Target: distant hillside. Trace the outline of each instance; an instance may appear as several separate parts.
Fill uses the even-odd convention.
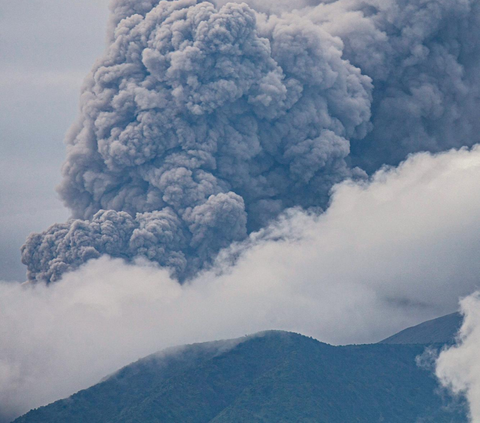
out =
[[[106,380],[69,398],[30,412],[14,422],[19,423],[263,423],[353,423],[415,423],[419,422],[452,423],[467,423],[465,415],[451,407],[445,409],[441,398],[436,392],[437,384],[430,372],[417,366],[414,359],[425,350],[421,345],[395,345],[381,344],[357,346],[334,347],[300,335],[282,332],[267,332],[256,336],[232,341],[192,345],[179,350],[152,356],[126,367]]]
[[[445,344],[453,342],[456,334],[462,323],[462,316],[458,313],[455,313],[428,321],[413,327],[408,328],[382,341],[383,344],[429,344],[440,343]]]

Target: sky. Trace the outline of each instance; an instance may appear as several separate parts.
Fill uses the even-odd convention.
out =
[[[70,216],[55,192],[55,187],[60,183],[60,169],[65,157],[64,137],[77,115],[80,87],[95,60],[105,48],[106,24],[108,17],[108,0],[73,0],[68,2],[57,0],[0,0],[0,126],[1,130],[0,161],[0,280],[25,280],[25,267],[21,262],[20,249],[29,233],[42,230],[55,222],[63,221]]]
[[[470,1],[390,2],[343,0],[314,7],[317,1],[267,2],[248,1],[251,7],[218,0],[217,7],[188,0],[166,3],[143,19],[155,1],[114,0],[117,33],[107,32],[108,1],[0,0],[0,282],[0,422],[89,386],[120,367],[160,349],[174,345],[241,336],[270,328],[296,331],[333,344],[376,342],[406,327],[458,310],[460,298],[466,320],[457,345],[440,357],[436,375],[455,392],[465,392],[473,405],[479,394],[480,378],[475,358],[479,345],[478,296],[468,297],[479,288],[480,154],[477,126],[479,59],[475,34],[479,12]],[[29,269],[20,263],[20,249],[31,232],[23,255]],[[472,422],[479,422],[479,411],[472,408]],[[264,14],[285,11],[281,18]],[[105,52],[107,38],[115,41]]]

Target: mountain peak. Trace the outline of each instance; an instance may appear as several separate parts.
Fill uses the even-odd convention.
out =
[[[454,342],[455,336],[461,326],[463,318],[460,313],[454,313],[434,319],[406,329],[379,342],[382,344],[448,344]]]

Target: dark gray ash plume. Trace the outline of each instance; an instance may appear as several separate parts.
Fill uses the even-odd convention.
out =
[[[219,0],[215,4],[196,0],[154,1],[115,0],[112,4],[110,45],[87,79],[81,97],[81,114],[67,138],[68,152],[59,193],[72,211],[72,221],[50,227],[45,233],[31,235],[22,249],[29,279],[51,282],[90,259],[106,254],[131,260],[142,256],[172,270],[173,275],[182,281],[210,264],[221,249],[266,225],[290,207],[318,210],[327,207],[331,186],[347,178],[362,178],[384,164],[396,164],[409,154],[420,150],[437,151],[478,142],[480,127],[477,117],[479,98],[478,34],[479,6],[468,0],[315,1],[227,3]]]
[[[344,57],[372,78],[374,86],[372,109],[372,131],[362,141],[352,140],[352,162],[370,173],[385,164],[396,165],[410,154],[421,151],[438,152],[480,142],[480,124],[479,116],[480,104],[480,2],[473,0],[390,0],[342,1],[326,2],[309,11],[308,17],[334,36],[341,38],[344,44]]]

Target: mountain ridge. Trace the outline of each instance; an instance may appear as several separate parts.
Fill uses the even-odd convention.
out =
[[[102,382],[68,398],[30,412],[17,419],[14,423],[64,423],[135,423],[274,423],[301,422],[344,423],[348,421],[367,423],[378,421],[393,423],[415,423],[419,421],[441,423],[466,423],[467,419],[461,405],[448,409],[444,398],[436,393],[437,382],[429,371],[416,365],[415,358],[424,352],[425,346],[420,345],[380,344],[341,346],[332,346],[302,335],[278,331],[269,331],[233,340],[191,345],[167,353],[152,355],[125,367]]]

